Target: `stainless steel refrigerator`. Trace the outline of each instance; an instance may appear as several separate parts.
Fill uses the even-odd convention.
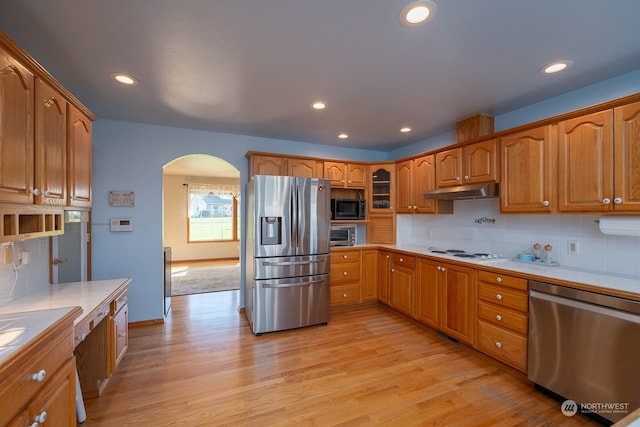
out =
[[[246,239],[245,313],[254,334],[290,329],[319,324],[328,323],[330,298],[329,277],[330,184],[327,179],[257,175],[246,185]]]

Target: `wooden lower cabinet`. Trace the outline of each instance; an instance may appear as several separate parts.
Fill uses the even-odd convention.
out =
[[[391,263],[391,252],[387,251],[378,251],[378,301],[387,305],[390,305],[390,285]]]
[[[45,425],[50,426],[76,426],[75,395],[75,360],[73,356],[73,319],[81,314],[78,307],[74,312],[67,315],[33,340],[33,344],[4,364],[0,366],[0,425],[19,426]]]
[[[110,377],[116,370],[125,353],[128,348],[128,295],[126,290],[111,302],[109,325],[108,333],[109,335],[109,349],[108,353],[109,363],[108,376]]]
[[[416,257],[394,253],[392,257],[390,281],[390,306],[395,309],[409,316],[414,317],[415,305],[415,273]]]
[[[475,345],[475,326],[476,322],[475,305],[475,278],[474,269],[425,259],[419,259],[417,269],[417,298],[416,319],[425,324],[441,331],[454,338],[471,345]]]
[[[357,304],[361,302],[361,277],[360,273],[361,267],[361,253],[360,249],[344,249],[340,250],[332,250],[330,257],[330,303],[331,307]]]
[[[478,349],[503,362],[523,372],[527,372],[528,304],[528,284],[526,279],[484,271],[478,271],[478,324],[477,345]]]
[[[361,255],[361,298],[362,302],[376,301],[378,298],[378,279],[379,275],[378,266],[378,249],[363,249]]]

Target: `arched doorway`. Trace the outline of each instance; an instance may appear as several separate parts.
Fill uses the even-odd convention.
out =
[[[171,266],[179,265],[180,269],[174,268],[171,283],[171,289],[165,289],[165,315],[169,309],[171,296],[231,290],[240,286],[240,205],[240,173],[233,165],[215,156],[203,154],[191,154],[172,160],[163,167],[163,243],[165,247],[165,258],[169,247]]]

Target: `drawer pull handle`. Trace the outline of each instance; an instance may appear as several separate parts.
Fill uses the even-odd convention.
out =
[[[502,282],[502,278],[501,277],[497,277],[496,280],[497,283],[501,283]]]
[[[35,374],[32,375],[32,379],[33,381],[42,382],[44,379],[46,375],[46,371],[45,370],[41,370]]]
[[[498,300],[502,300],[502,295],[500,294],[496,294],[496,299]]]
[[[83,333],[77,336],[76,339],[79,341],[84,341],[86,337],[86,333],[83,332]]]
[[[46,411],[42,411],[41,413],[34,418],[35,422],[39,423],[40,424],[44,424],[47,418],[47,414]]]
[[[495,345],[497,348],[501,348],[502,347],[502,343],[500,342],[496,342]]]
[[[501,321],[502,320],[502,316],[498,314],[497,316],[496,314],[496,319],[497,321]]]

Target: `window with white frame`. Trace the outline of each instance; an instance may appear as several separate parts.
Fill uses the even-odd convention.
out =
[[[190,183],[188,187],[188,242],[222,241],[239,241],[239,221],[240,193],[238,185],[201,184]]]

